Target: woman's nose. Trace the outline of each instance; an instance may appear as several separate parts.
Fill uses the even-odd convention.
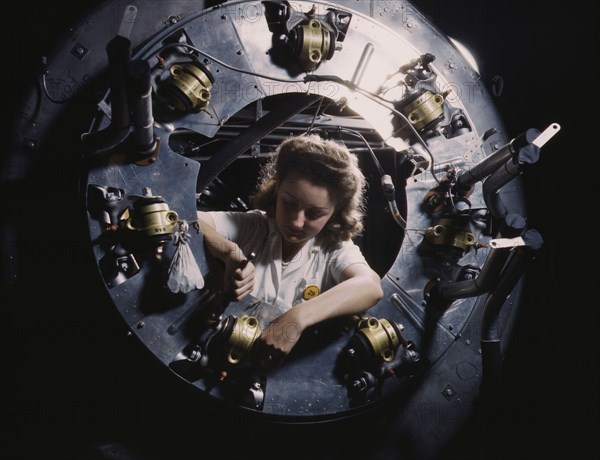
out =
[[[301,229],[303,228],[304,222],[304,212],[300,210],[301,211],[296,211],[292,216],[291,224],[296,228],[300,230]]]

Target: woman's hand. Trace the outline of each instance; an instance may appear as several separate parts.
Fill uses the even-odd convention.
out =
[[[269,325],[262,333],[258,340],[260,343],[259,348],[264,355],[263,360],[269,366],[275,366],[280,364],[283,359],[292,349],[299,339],[304,329],[301,319],[300,312],[298,308],[292,308],[273,321]]]
[[[251,293],[254,287],[254,280],[255,266],[249,261],[255,255],[253,254],[246,258],[237,244],[228,240],[218,233],[214,228],[214,221],[210,214],[205,212],[198,212],[198,223],[203,234],[205,243],[211,254],[224,263],[224,278],[223,289],[228,298],[235,300],[240,300],[247,295]]]
[[[253,264],[245,258],[237,256],[234,253],[225,260],[224,287],[225,291],[230,295],[231,299],[236,300],[240,300],[252,292],[254,285],[254,280],[255,268]],[[240,251],[234,251],[238,253]]]

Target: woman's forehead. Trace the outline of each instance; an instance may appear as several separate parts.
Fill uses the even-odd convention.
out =
[[[319,185],[311,181],[304,177],[286,177],[281,183],[279,187],[279,191],[286,196],[288,196],[300,201],[305,205],[309,207],[314,207],[329,208],[334,206],[334,197],[330,192],[329,188],[323,185]]]

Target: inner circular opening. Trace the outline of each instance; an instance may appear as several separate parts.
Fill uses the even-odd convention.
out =
[[[197,210],[206,211],[222,210],[233,211],[246,211],[252,209],[251,198],[255,192],[262,169],[279,143],[291,136],[299,136],[310,132],[343,143],[359,160],[359,165],[368,183],[364,197],[365,209],[363,234],[354,238],[372,268],[383,278],[394,262],[401,247],[404,234],[394,220],[382,191],[380,172],[373,158],[373,154],[384,171],[394,179],[398,207],[402,215],[406,215],[406,196],[404,186],[402,155],[386,144],[371,124],[347,106],[341,106],[334,100],[324,96],[311,106],[281,123],[259,139],[249,148],[243,151],[232,161],[223,167],[215,179],[202,190],[197,190]],[[231,142],[239,136],[252,128],[261,112],[263,117],[275,108],[283,104],[297,93],[275,95],[250,103],[228,119],[212,138],[187,129],[178,129],[171,134],[168,141],[171,149],[203,164],[216,163]]]

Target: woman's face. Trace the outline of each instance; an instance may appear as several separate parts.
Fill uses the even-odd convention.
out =
[[[277,194],[275,218],[277,226],[284,240],[290,243],[304,243],[319,233],[335,212],[335,204],[327,188],[323,186],[316,185],[306,179],[293,177],[293,179],[284,179],[277,188]]]

